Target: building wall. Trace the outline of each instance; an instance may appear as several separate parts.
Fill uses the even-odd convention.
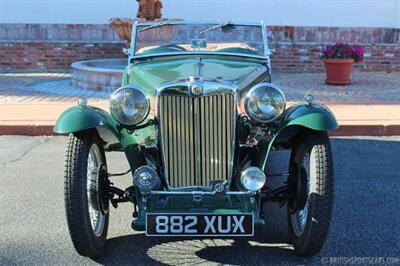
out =
[[[310,26],[370,27],[377,27],[400,28],[400,0],[273,0],[162,0],[164,7],[162,11],[164,18],[179,18],[191,20],[217,20],[256,21],[264,20],[267,25]],[[135,18],[137,10],[137,2],[133,0],[66,0],[62,1],[54,0],[42,0],[38,1],[26,0],[0,0],[0,23],[50,23],[73,24],[105,24],[112,17],[126,17]]]
[[[71,62],[88,59],[125,57],[121,49],[127,45],[114,32],[108,24],[3,24],[0,28],[0,70],[31,69],[44,69],[48,70],[69,69]],[[268,36],[270,47],[275,49],[275,53],[271,57],[273,71],[291,72],[314,71],[323,71],[323,65],[320,56],[320,51],[325,45],[340,41],[352,43],[361,43],[366,47],[365,61],[354,66],[358,69],[365,71],[400,71],[400,29],[388,28],[330,27],[312,27],[268,26]]]
[[[164,18],[181,18],[189,20],[215,20],[256,21],[263,20],[268,25],[270,46],[277,51],[271,56],[274,71],[323,71],[323,64],[319,57],[321,48],[325,45],[339,41],[363,44],[366,48],[366,57],[364,62],[355,66],[360,70],[369,70],[400,71],[399,37],[400,27],[400,0],[245,0],[161,0],[164,6],[162,12]],[[49,70],[68,69],[73,61],[88,59],[125,57],[121,51],[125,44],[107,23],[111,17],[135,17],[138,3],[134,0],[66,0],[62,1],[50,0],[0,0],[0,72],[16,69],[44,69]]]

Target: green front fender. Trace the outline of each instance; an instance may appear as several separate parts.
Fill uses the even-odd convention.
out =
[[[329,109],[329,108],[320,104],[314,104],[310,105],[303,103],[294,105],[287,109],[275,127],[272,127],[270,131],[273,137],[267,142],[263,142],[259,143],[258,166],[263,170],[265,170],[269,154],[275,144],[287,144],[302,131],[306,130],[325,131],[329,131],[337,129],[339,126],[334,115]]]
[[[108,113],[101,109],[95,107],[89,106],[75,106],[68,109],[62,113],[56,122],[53,130],[57,133],[62,134],[71,133],[89,129],[94,128],[100,127],[105,128],[112,132],[115,136],[119,136],[119,131],[117,128],[117,123]]]
[[[120,144],[120,148],[124,151],[133,172],[138,166],[145,164],[145,158],[139,147],[139,143],[143,142],[151,130],[147,128],[145,129],[139,130],[133,134],[120,126],[118,122],[112,118],[110,114],[103,110],[92,106],[74,106],[63,112],[56,122],[53,130],[57,133],[64,134],[73,133],[94,128],[98,130],[97,131],[107,147],[112,144]]]
[[[339,128],[335,117],[328,107],[320,104],[314,104],[310,105],[302,103],[300,104],[294,105],[287,109],[281,121],[282,127],[278,130],[280,131],[289,126],[296,125],[302,126],[313,130],[322,131],[328,131],[333,130]]]

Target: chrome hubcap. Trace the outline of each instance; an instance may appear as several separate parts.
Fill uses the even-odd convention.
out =
[[[101,211],[100,202],[101,198],[100,183],[98,179],[98,171],[102,161],[101,153],[99,147],[95,144],[93,144],[89,151],[87,169],[87,190],[88,208],[91,225],[93,232],[96,236],[100,236],[103,232],[105,223],[105,215]]]
[[[294,233],[298,236],[300,236],[304,231],[307,221],[308,214],[309,210],[309,197],[312,191],[312,184],[315,179],[315,171],[312,170],[315,168],[315,160],[311,159],[312,157],[313,159],[313,152],[311,152],[311,154],[306,152],[300,162],[300,167],[304,167],[306,171],[307,175],[307,186],[308,194],[306,203],[303,209],[299,210],[292,214],[291,215],[291,220],[293,228]]]

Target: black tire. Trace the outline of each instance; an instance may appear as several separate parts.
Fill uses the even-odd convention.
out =
[[[305,218],[305,226],[298,226],[303,223],[299,222],[302,216],[300,211],[293,215],[288,208],[289,239],[294,248],[295,253],[300,256],[312,256],[320,251],[328,234],[333,205],[334,187],[334,170],[332,154],[329,138],[326,132],[312,132],[305,137],[301,142],[292,152],[292,159],[299,165],[304,162],[307,152],[309,155],[309,169],[308,177],[310,188],[307,205],[308,204],[307,214],[303,215]],[[292,161],[290,165],[295,165]],[[302,214],[306,213],[303,210]],[[310,179],[310,173],[312,176]]]
[[[76,251],[81,255],[93,258],[100,254],[105,244],[107,235],[109,218],[108,207],[106,211],[102,212],[101,226],[102,231],[96,235],[92,225],[89,212],[87,183],[88,161],[89,153],[92,146],[96,145],[100,152],[101,163],[106,167],[106,161],[102,143],[96,130],[79,132],[75,134],[70,134],[66,154],[64,193],[65,193],[65,205],[67,221],[71,238]],[[93,179],[91,178],[91,185]]]

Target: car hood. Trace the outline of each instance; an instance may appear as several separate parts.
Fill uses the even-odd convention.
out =
[[[128,78],[128,83],[136,83],[146,91],[150,95],[154,96],[156,89],[166,82],[187,79],[191,76],[200,76],[207,79],[215,79],[235,83],[239,89],[243,89],[257,82],[263,81],[268,75],[268,67],[264,64],[260,62],[251,62],[244,60],[240,60],[224,59],[208,57],[201,57],[198,56],[189,58],[157,59],[131,64],[127,70]]]

